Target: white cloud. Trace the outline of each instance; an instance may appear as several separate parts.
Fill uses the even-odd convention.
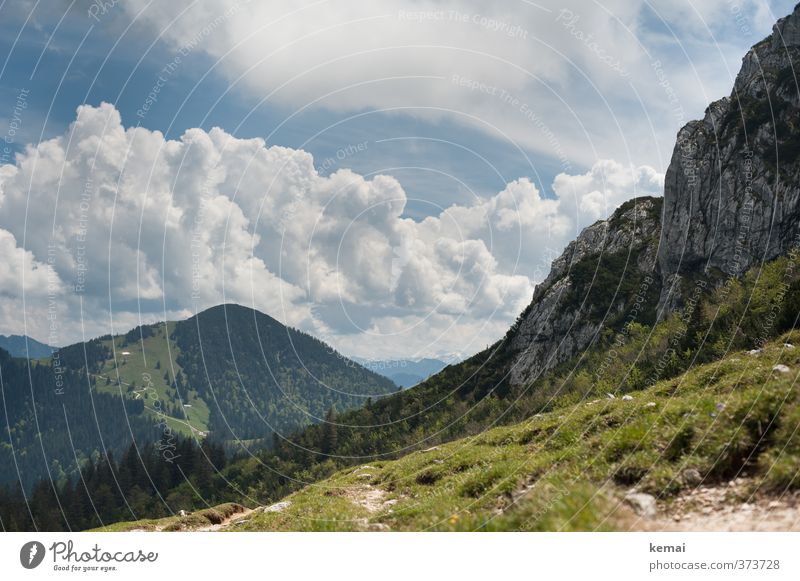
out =
[[[582,228],[608,216],[616,208],[627,200],[639,196],[659,196],[663,194],[664,175],[647,166],[633,167],[624,165],[612,160],[599,160],[586,174],[576,175],[560,174],[554,179],[553,188],[558,197],[560,210]]]
[[[231,300],[254,307],[319,336],[351,354],[394,357],[475,351],[500,336],[529,301],[535,282],[545,276],[550,258],[585,224],[608,213],[630,196],[656,192],[663,180],[651,168],[632,168],[604,160],[583,176],[560,175],[553,186],[558,197],[545,197],[528,178],[517,179],[493,196],[469,206],[457,204],[419,222],[403,217],[407,197],[400,183],[390,175],[367,178],[344,168],[325,178],[317,173],[310,153],[266,144],[261,139],[237,139],[220,129],[187,131],[179,140],[165,140],[160,132],[124,127],[113,105],[80,106],[75,121],[64,135],[26,148],[14,166],[0,166],[0,251],[10,258],[0,269],[0,290],[20,302],[24,293],[28,306],[26,320],[10,319],[36,336],[47,337],[47,272],[41,262],[52,261],[57,288],[61,343],[168,317],[185,317],[193,311]],[[25,288],[18,286],[25,270]]]
[[[397,0],[374,0],[235,2],[212,0],[152,3],[147,0],[125,2],[126,12],[177,52],[206,52],[234,90],[250,95],[253,103],[280,104],[295,110],[307,105],[339,111],[401,108],[405,114],[431,119],[444,117],[478,127],[496,138],[511,140],[540,155],[549,155],[586,168],[603,156],[665,169],[678,126],[703,112],[708,102],[728,93],[742,54],[772,26],[764,0],[656,0],[608,0],[599,4],[581,0],[493,3],[476,0],[420,0],[411,4]],[[677,101],[671,103],[657,70],[663,70]]]
[[[46,264],[36,260],[31,252],[19,247],[13,234],[0,228],[0,256],[4,257],[0,263],[0,297],[17,297],[24,293],[37,297],[46,296],[48,289],[49,270]],[[58,285],[57,276],[53,282]]]

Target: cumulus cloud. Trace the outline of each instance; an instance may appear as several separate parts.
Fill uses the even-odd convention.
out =
[[[326,177],[317,172],[313,157],[305,151],[268,145],[261,139],[237,139],[221,129],[189,129],[179,140],[167,140],[159,131],[124,127],[113,105],[80,106],[75,121],[64,135],[26,148],[13,165],[0,166],[0,251],[9,258],[0,269],[0,293],[28,304],[26,319],[4,319],[45,337],[47,288],[57,286],[61,343],[107,332],[122,332],[139,322],[181,317],[228,300],[252,306],[325,339],[349,353],[364,356],[404,356],[473,352],[500,336],[529,301],[535,283],[547,274],[546,265],[583,224],[605,215],[634,194],[656,193],[663,179],[650,168],[631,168],[606,160],[582,176],[559,175],[552,195],[545,195],[527,178],[516,179],[495,195],[468,205],[455,205],[417,222],[405,216],[406,194],[398,180],[385,174],[368,178],[344,168]]]
[[[36,260],[31,252],[19,247],[13,234],[0,228],[0,256],[4,257],[0,264],[0,296],[9,297],[17,297],[24,293],[38,297],[47,294],[49,270],[47,265]],[[53,281],[57,288],[60,282],[56,280]]]
[[[578,175],[560,174],[554,179],[553,188],[558,197],[560,210],[572,219],[581,228],[607,216],[628,199],[638,196],[662,196],[664,184],[664,176],[648,166],[633,167],[624,165],[612,160],[599,160],[588,172]]]

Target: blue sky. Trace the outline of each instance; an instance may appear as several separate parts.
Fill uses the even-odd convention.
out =
[[[433,123],[398,114],[365,110],[340,112],[312,108],[287,120],[296,110],[284,104],[256,103],[252,95],[235,89],[214,69],[214,60],[199,50],[185,56],[159,92],[158,99],[143,119],[136,114],[166,64],[178,53],[138,27],[126,28],[118,13],[99,23],[86,16],[85,10],[75,7],[69,12],[55,15],[41,4],[31,12],[4,9],[11,17],[0,20],[0,54],[7,55],[0,81],[0,99],[12,104],[20,90],[30,89],[24,129],[14,144],[16,150],[31,142],[61,134],[75,118],[75,109],[83,103],[98,104],[103,101],[115,104],[126,126],[138,125],[163,132],[168,139],[178,138],[187,128],[220,126],[238,137],[268,137],[268,143],[303,149],[313,154],[322,173],[347,166],[362,174],[389,170],[401,180],[410,197],[426,201],[409,202],[408,215],[419,218],[432,212],[434,207],[468,202],[476,195],[491,195],[517,176],[541,176],[543,187],[560,169],[558,161],[540,157],[533,160],[508,143],[449,119]],[[350,155],[348,146],[366,143],[368,147]],[[322,164],[329,159],[336,163]]]
[[[4,2],[0,4],[0,134],[19,159],[0,171],[0,241],[20,263],[0,286],[0,332],[26,332],[47,341],[41,306],[48,257],[38,238],[60,246],[51,274],[62,286],[60,343],[127,328],[139,322],[181,317],[228,299],[248,304],[330,341],[347,354],[369,357],[414,357],[473,353],[499,337],[529,300],[534,285],[546,276],[550,261],[579,230],[636,194],[658,194],[677,130],[715,99],[728,95],[741,58],[795,2],[758,0],[558,2],[511,2],[490,9],[478,0],[427,0],[411,5],[395,1],[220,2],[215,0],[164,3],[130,0],[123,2]],[[174,261],[191,245],[192,215],[204,223],[203,288],[191,301],[190,268]],[[69,291],[77,272],[75,220],[88,222],[92,247],[86,293]],[[200,202],[201,175],[212,182],[211,213]],[[92,201],[89,215],[81,214],[82,192]],[[275,175],[274,187],[259,180]],[[124,133],[137,125],[147,132]]]

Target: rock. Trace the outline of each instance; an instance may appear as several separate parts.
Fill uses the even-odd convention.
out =
[[[773,366],[772,370],[781,373],[789,373],[791,369],[787,366],[783,364],[778,364],[774,366]]]
[[[654,402],[647,402],[644,407],[648,408],[652,408],[656,407],[657,404]]]
[[[611,393],[607,393],[606,396],[607,394],[608,399],[616,399],[616,397],[615,395]]]
[[[384,523],[370,523],[367,527],[369,531],[380,532],[385,532],[391,530],[389,526]]]
[[[631,395],[627,395],[627,394],[622,397],[622,400],[626,401],[630,401],[634,399],[633,398]]]
[[[744,58],[731,95],[709,105],[702,120],[691,121],[680,130],[665,180],[662,235],[658,256],[660,273],[664,282],[658,308],[670,310],[692,298],[696,287],[694,274],[717,272],[719,282],[730,276],[740,276],[750,268],[787,253],[795,244],[800,231],[800,157],[790,154],[796,142],[796,134],[776,138],[774,127],[793,126],[800,105],[792,71],[796,67],[797,47],[800,40],[800,8],[798,4],[791,15],[778,21],[768,39],[753,46]],[[708,274],[705,278],[710,288],[716,282]],[[776,175],[776,148],[778,158]]]
[[[757,355],[763,353],[763,349],[761,348],[756,348],[758,349],[753,349],[749,351],[745,352],[749,355]]]
[[[602,329],[602,317],[595,316],[597,312],[615,313],[625,308],[625,301],[635,300],[629,296],[614,296],[614,304],[596,304],[579,308],[574,302],[577,297],[584,297],[592,287],[593,280],[573,280],[574,266],[580,263],[596,265],[601,255],[605,258],[614,255],[627,257],[632,251],[639,258],[627,265],[624,273],[618,273],[626,279],[648,277],[654,274],[661,220],[661,199],[641,197],[623,204],[606,220],[599,221],[585,228],[552,263],[549,275],[536,288],[530,304],[510,332],[507,344],[512,356],[509,371],[510,382],[515,385],[522,385],[583,351],[595,340]],[[658,284],[653,276],[644,286],[637,285],[642,293]]]
[[[646,493],[632,492],[626,495],[624,500],[634,511],[638,515],[647,518],[654,518],[657,514],[657,503],[655,497]]]
[[[793,349],[795,348],[793,344],[789,343],[784,343],[783,347],[786,349]]]
[[[291,501],[282,501],[269,506],[263,508],[262,511],[266,513],[279,513],[284,511],[291,506]]]
[[[686,485],[691,486],[696,486],[700,484],[703,479],[701,473],[696,469],[691,468],[683,471],[683,480]]]
[[[186,517],[188,513],[187,512],[186,510],[181,509],[179,512],[179,516],[182,517]]]

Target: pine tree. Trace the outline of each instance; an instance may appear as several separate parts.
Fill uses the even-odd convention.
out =
[[[323,426],[322,451],[327,454],[334,452],[338,443],[338,431],[335,422],[335,412],[333,407],[330,407],[326,413]]]

